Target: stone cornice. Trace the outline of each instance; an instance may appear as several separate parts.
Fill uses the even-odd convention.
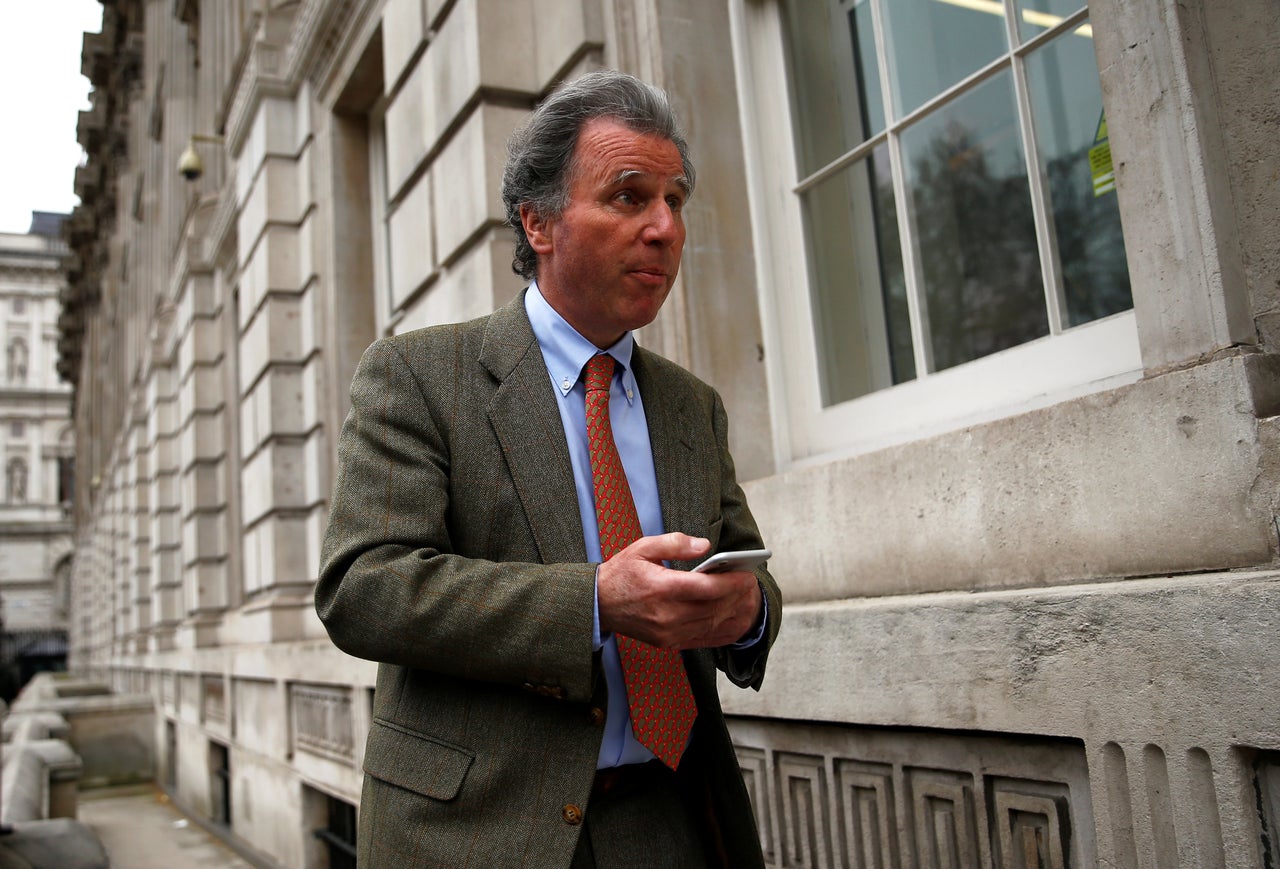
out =
[[[343,42],[358,37],[361,28],[356,25],[368,17],[380,5],[370,0],[301,0],[277,8],[261,24],[246,52],[236,86],[221,119],[227,145],[232,154],[239,154],[262,99],[272,97],[293,98],[304,81],[309,79],[325,87],[335,70],[334,60],[343,55]]]
[[[115,222],[114,193],[119,173],[128,165],[129,109],[134,90],[141,81],[144,43],[144,4],[138,0],[116,0],[104,3],[101,32],[84,34],[82,45],[81,70],[94,86],[91,110],[80,112],[77,125],[77,138],[88,152],[88,163],[76,170],[75,189],[82,201],[62,227],[70,252],[64,266],[68,283],[59,295],[64,309],[58,320],[59,335],[57,372],[72,385],[72,399],[82,366],[86,312],[95,308],[101,297],[100,276]]]
[[[224,132],[226,146],[231,154],[240,155],[254,117],[263,99],[274,96],[291,97],[296,93],[296,84],[291,84],[282,73],[285,45],[270,40],[262,31],[272,30],[269,19],[266,26],[262,26],[246,41],[244,59],[242,68],[235,80],[236,85],[218,123]]]
[[[0,402],[64,402],[69,398],[70,390],[66,388],[53,389],[37,387],[3,386],[0,390]]]
[[[291,74],[308,78],[322,91],[326,90],[338,69],[338,60],[347,55],[345,42],[359,38],[363,29],[360,25],[379,5],[363,0],[310,0],[303,24],[295,34],[296,39],[291,45]]]

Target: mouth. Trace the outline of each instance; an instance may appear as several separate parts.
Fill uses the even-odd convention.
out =
[[[631,274],[643,282],[653,284],[665,284],[668,280],[669,275],[665,269],[657,268],[640,268],[631,270]]]

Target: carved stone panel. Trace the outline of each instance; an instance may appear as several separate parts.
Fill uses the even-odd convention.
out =
[[[906,769],[905,774],[910,800],[914,836],[920,865],[926,869],[956,869],[979,865],[979,848],[976,824],[972,778],[964,773],[942,770]]]
[[[888,765],[842,759],[835,762],[836,801],[842,847],[847,865],[856,869],[879,869],[900,865],[897,843],[897,817],[893,781],[893,768]]]
[[[202,678],[202,706],[203,720],[207,722],[218,722],[225,723],[227,719],[227,713],[225,693],[225,683],[223,677],[207,675]]]
[[[1070,840],[1069,796],[1064,787],[1052,783],[1010,779],[993,779],[988,782],[988,796],[992,803],[992,818],[997,849],[998,865],[1015,869],[1067,869],[1066,855]]]
[[[772,834],[771,814],[772,798],[764,751],[740,746],[737,750],[741,770],[753,811],[759,822],[759,828],[765,860],[769,862],[775,862],[777,858],[775,852],[775,841]]]
[[[1093,812],[1084,749],[1080,743],[994,735],[967,735],[758,720],[731,720],[730,725],[760,833],[766,864],[772,867],[839,867],[843,869],[1085,869],[1096,864]]]
[[[307,684],[291,684],[290,699],[293,745],[295,749],[352,764],[354,743],[350,689]]]
[[[783,828],[782,840],[786,865],[828,867],[832,865],[832,851],[830,833],[830,816],[825,759],[821,756],[778,752],[775,757],[778,784],[777,791]]]

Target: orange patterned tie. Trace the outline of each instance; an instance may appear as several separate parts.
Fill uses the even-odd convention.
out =
[[[619,634],[616,638],[629,702],[633,731],[637,739],[671,769],[678,768],[697,709],[679,651],[658,648]],[[643,535],[634,502],[613,436],[609,413],[609,393],[615,365],[613,357],[598,353],[586,365],[586,419],[602,559],[607,560]]]

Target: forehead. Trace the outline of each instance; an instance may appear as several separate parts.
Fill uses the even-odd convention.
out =
[[[574,154],[578,176],[584,180],[596,183],[607,183],[624,177],[649,176],[661,182],[675,181],[682,184],[686,181],[683,163],[678,149],[672,141],[658,134],[639,132],[619,121],[607,118],[598,118],[587,121],[579,135]]]

